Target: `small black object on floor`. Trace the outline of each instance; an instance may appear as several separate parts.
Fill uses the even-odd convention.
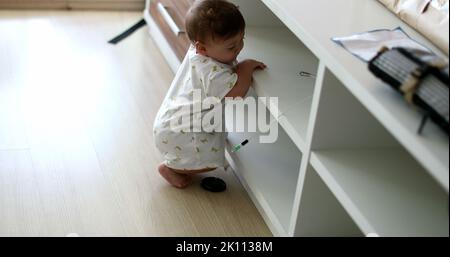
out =
[[[124,39],[129,36],[138,29],[146,25],[146,21],[143,19],[141,19],[141,20],[125,31],[119,35],[107,42],[111,44],[116,44],[123,40]]]
[[[201,185],[205,190],[212,192],[222,192],[226,190],[226,184],[222,179],[215,177],[207,177],[202,180]]]

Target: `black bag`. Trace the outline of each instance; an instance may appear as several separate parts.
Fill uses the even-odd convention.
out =
[[[403,95],[408,103],[413,104],[424,110],[426,114],[426,118],[430,118],[449,135],[449,69],[448,65],[445,61],[433,54],[416,50],[404,48],[395,48],[391,49],[383,48],[369,63],[369,70],[379,78],[388,84]],[[420,131],[422,130],[424,123],[423,121]]]

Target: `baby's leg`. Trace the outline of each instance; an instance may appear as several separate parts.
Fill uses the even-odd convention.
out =
[[[215,170],[215,169],[192,170],[176,170],[168,167],[164,164],[161,164],[158,169],[160,174],[173,186],[181,189],[185,188],[191,184],[192,183],[192,179],[191,175],[196,174],[207,172]]]
[[[171,169],[174,171],[179,174],[188,175],[193,175],[203,173],[210,172],[216,170],[216,168],[205,168],[207,169],[195,170],[181,170]]]
[[[192,178],[188,175],[184,174],[180,174],[176,172],[172,169],[166,166],[165,164],[161,164],[158,168],[158,170],[162,177],[164,177],[167,181],[167,182],[173,186],[181,189],[185,188],[190,185],[191,181],[192,183]]]

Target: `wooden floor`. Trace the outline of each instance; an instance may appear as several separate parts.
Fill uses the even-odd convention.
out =
[[[225,193],[215,194],[204,191],[199,186],[199,176],[194,185],[184,191],[169,186],[156,172],[156,166],[161,160],[154,147],[151,128],[156,114],[173,76],[168,66],[143,28],[114,47],[105,42],[139,20],[143,13],[28,11],[4,11],[0,12],[0,236],[65,236],[73,232],[83,236],[272,236],[245,191],[231,172],[217,174],[225,179],[229,187]]]

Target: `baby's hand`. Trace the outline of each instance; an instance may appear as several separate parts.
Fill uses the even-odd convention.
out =
[[[251,60],[254,67],[254,69],[258,69],[263,70],[267,68],[267,66],[263,63],[255,60]]]
[[[264,69],[268,67],[264,63],[254,60],[245,60],[237,65],[236,70],[237,76],[238,74],[238,79],[234,87],[227,95],[227,97],[245,97],[249,89],[252,84],[254,71],[258,69]]]
[[[255,60],[249,59],[250,60],[246,60],[238,64],[240,65],[237,65],[243,68],[243,69],[247,69],[251,71],[253,71],[257,69],[263,70],[267,68],[267,66],[263,63]]]

